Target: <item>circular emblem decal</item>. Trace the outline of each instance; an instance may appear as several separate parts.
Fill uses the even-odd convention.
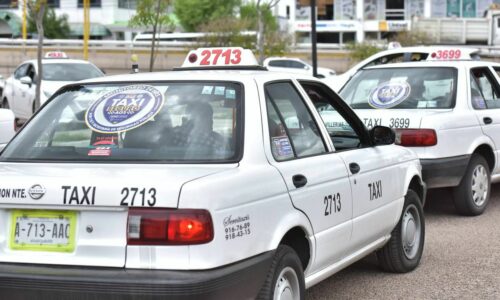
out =
[[[161,109],[164,103],[164,98],[162,93],[154,87],[146,85],[131,85],[114,90],[106,94],[93,103],[87,111],[85,119],[88,127],[95,131],[103,133],[112,133],[123,132],[140,126],[148,121],[156,115]]]
[[[409,96],[411,89],[410,85],[406,82],[384,82],[375,88],[371,93],[369,97],[368,102],[372,107],[377,108],[390,108],[395,106],[399,104],[405,100]]]
[[[32,199],[37,200],[41,199],[44,195],[46,191],[46,189],[42,186],[38,184],[34,184],[28,191],[28,193]]]

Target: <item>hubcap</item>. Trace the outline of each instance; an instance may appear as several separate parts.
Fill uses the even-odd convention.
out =
[[[405,255],[408,259],[412,259],[416,256],[419,249],[420,242],[421,236],[421,225],[419,213],[415,205],[411,204],[405,209],[402,220],[402,227],[401,229],[403,248]]]
[[[273,300],[296,300],[300,299],[300,290],[299,284],[298,277],[294,269],[290,267],[287,267],[282,270],[277,279],[274,291],[274,295]]]
[[[474,204],[479,207],[483,205],[487,198],[489,190],[489,184],[488,173],[483,165],[477,165],[474,169],[472,175],[471,185],[472,197]]]

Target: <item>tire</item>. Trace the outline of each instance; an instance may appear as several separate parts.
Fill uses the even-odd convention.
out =
[[[488,204],[491,192],[491,176],[489,167],[487,162],[483,156],[477,154],[473,154],[470,160],[466,171],[459,185],[453,189],[453,193],[454,203],[458,213],[467,216],[474,216],[481,215],[485,210]]]
[[[305,285],[303,269],[300,259],[295,251],[291,247],[284,245],[280,245],[276,251],[268,274],[263,286],[260,291],[256,299],[263,300],[274,300],[285,299],[302,300],[305,296]]]
[[[425,236],[425,223],[421,200],[417,193],[413,190],[409,189],[405,197],[405,201],[402,214],[398,223],[391,233],[391,237],[387,244],[381,249],[377,251],[377,257],[381,268],[386,271],[396,273],[404,273],[412,271],[419,265],[423,251]]]

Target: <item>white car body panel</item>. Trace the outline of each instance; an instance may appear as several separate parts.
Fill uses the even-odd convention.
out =
[[[15,120],[14,115],[11,110],[5,109],[0,109],[0,152],[3,148],[10,140],[14,135],[15,134],[14,121]]]

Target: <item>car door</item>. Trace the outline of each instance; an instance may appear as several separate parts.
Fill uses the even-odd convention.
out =
[[[404,178],[405,170],[400,163],[405,150],[394,145],[380,146],[373,146],[367,130],[361,121],[340,97],[324,84],[310,81],[300,81],[301,85],[313,103],[320,115],[327,110],[330,116],[327,128],[332,143],[338,156],[342,158],[348,169],[352,189],[353,209],[353,229],[351,243],[352,247],[351,251],[357,250],[372,243],[388,234],[392,229],[400,211],[398,207],[402,204],[401,200],[404,196]]]
[[[495,145],[495,149],[496,157],[499,157],[500,141],[500,88],[498,78],[495,73],[500,72],[500,68],[497,67],[492,69],[485,66],[471,69],[469,74],[470,78],[470,99],[479,123],[484,133],[492,139]],[[497,163],[494,173],[500,172],[500,165]]]
[[[267,124],[268,132],[264,133],[267,138],[269,162],[279,170],[287,186],[293,205],[307,215],[313,227],[317,248],[315,261],[310,268],[313,272],[316,266],[321,267],[330,265],[339,260],[347,254],[351,232],[352,203],[351,198],[351,189],[346,167],[340,156],[332,152],[325,139],[325,131],[320,130],[317,122],[312,113],[315,108],[308,105],[298,91],[297,86],[291,81],[279,81],[264,84],[264,94],[266,113],[263,122]]]

